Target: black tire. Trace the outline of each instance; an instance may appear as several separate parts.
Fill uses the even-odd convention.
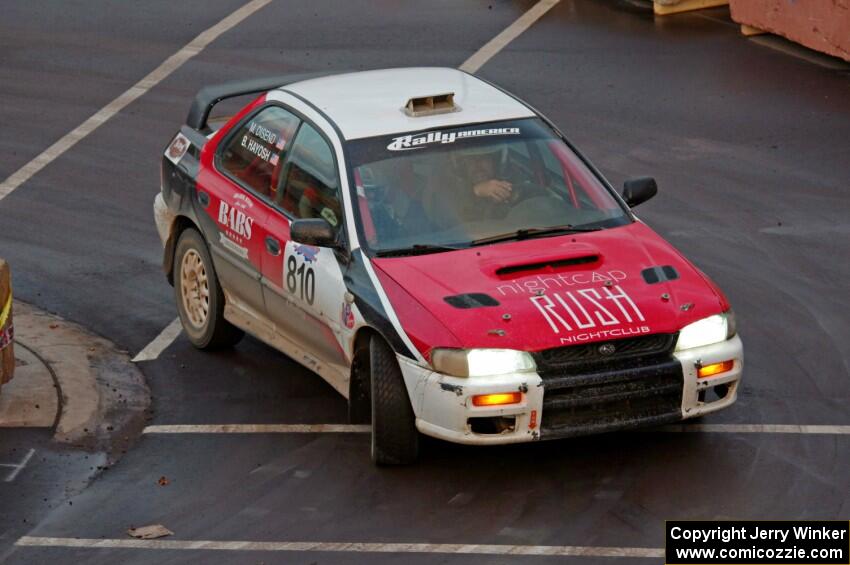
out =
[[[199,232],[193,228],[188,228],[181,233],[176,246],[173,267],[173,274],[175,298],[182,325],[190,342],[198,349],[215,349],[233,346],[243,338],[244,332],[226,321],[223,315],[225,300],[207,245]],[[198,260],[206,276],[207,300],[199,299],[207,305],[206,316],[198,323],[198,316],[188,312],[183,297],[184,280],[181,273],[184,260]]]
[[[371,424],[371,399],[370,354],[370,339],[360,343],[354,353],[350,382],[348,407],[349,411],[349,423],[358,425]]]
[[[403,378],[395,354],[389,345],[382,338],[374,337],[370,340],[371,406],[371,458],[376,465],[403,465],[412,463],[418,458],[419,435],[415,425],[415,418]]]

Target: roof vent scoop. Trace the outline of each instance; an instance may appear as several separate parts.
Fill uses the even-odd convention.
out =
[[[405,114],[411,117],[418,117],[437,114],[449,113],[461,110],[454,102],[454,93],[441,94],[419,97],[409,99],[405,105],[404,110]]]

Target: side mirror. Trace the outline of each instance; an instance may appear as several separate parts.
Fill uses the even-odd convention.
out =
[[[623,197],[629,207],[634,207],[648,200],[657,194],[658,189],[655,179],[651,177],[639,177],[637,178],[628,180],[624,182]]]
[[[322,218],[310,218],[293,220],[290,226],[290,237],[293,242],[321,247],[337,247],[337,239],[335,230],[328,221]]]

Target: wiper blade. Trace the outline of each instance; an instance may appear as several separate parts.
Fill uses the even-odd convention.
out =
[[[379,250],[375,252],[375,256],[382,257],[403,256],[418,255],[451,251],[462,249],[462,247],[458,247],[446,245],[430,244],[415,244],[410,247]]]
[[[550,227],[521,229],[515,231],[473,240],[470,245],[474,246],[500,242],[504,241],[519,240],[543,236],[561,234],[592,232],[603,229],[599,227],[586,227],[567,225]]]

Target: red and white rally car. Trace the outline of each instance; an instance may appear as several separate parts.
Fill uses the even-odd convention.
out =
[[[419,433],[467,444],[498,444],[557,438],[678,421],[727,407],[735,401],[743,363],[742,345],[728,301],[709,279],[630,211],[657,192],[650,177],[627,181],[622,197],[549,121],[524,102],[484,80],[451,68],[408,68],[314,77],[280,77],[206,88],[197,95],[185,124],[166,148],[162,166],[162,186],[154,207],[157,226],[165,247],[164,264],[188,339],[199,349],[232,345],[247,331],[322,376],[349,401],[351,420],[372,425],[372,458],[378,463],[405,463],[416,459]],[[210,109],[222,99],[261,92],[261,96],[217,129],[208,123]]]

